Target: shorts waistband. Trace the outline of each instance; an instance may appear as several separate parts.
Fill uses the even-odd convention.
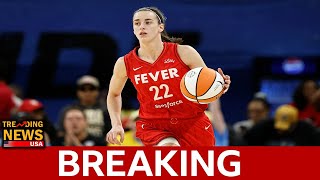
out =
[[[139,118],[142,120],[147,121],[151,121],[151,122],[155,120],[160,121],[168,121],[173,122],[178,121],[176,122],[181,121],[186,121],[200,118],[205,117],[206,117],[206,114],[204,113],[193,117],[183,118],[174,118],[176,117],[168,118]]]

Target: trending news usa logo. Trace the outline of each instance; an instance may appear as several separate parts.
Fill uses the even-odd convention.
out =
[[[30,147],[41,148],[45,147],[44,137],[43,124],[44,126],[43,121],[37,120],[27,120],[19,121],[14,120],[10,121],[2,121],[2,131],[3,139],[2,146],[5,148],[15,147],[16,148],[23,148]]]

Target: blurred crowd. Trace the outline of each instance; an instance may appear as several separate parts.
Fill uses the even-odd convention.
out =
[[[244,120],[239,119],[234,124],[229,124],[227,119],[224,118],[224,113],[221,108],[220,99],[210,104],[206,112],[210,120],[215,131],[216,143],[217,146],[248,146],[252,145],[267,146],[309,146],[320,145],[320,89],[318,84],[315,80],[310,79],[306,80],[302,80],[292,95],[292,101],[278,106],[273,114],[271,111],[271,105],[268,101],[268,97],[263,93],[259,92],[253,95],[252,99],[248,103],[246,109],[248,117]],[[29,98],[24,98],[23,93],[18,86],[8,84],[0,78],[0,121],[11,119],[23,119],[42,120],[45,125],[45,140],[47,146],[110,146],[105,140],[105,135],[111,128],[111,124],[106,105],[104,101],[105,97],[101,96],[101,92],[99,81],[94,77],[90,75],[85,75],[77,79],[75,92],[77,99],[72,103],[61,107],[58,120],[49,119],[44,104],[37,99]],[[141,142],[135,136],[135,123],[139,118],[139,109],[122,109],[122,120],[125,131],[125,137],[124,146],[142,146]]]

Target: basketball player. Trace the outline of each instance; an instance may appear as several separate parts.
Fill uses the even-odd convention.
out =
[[[141,139],[142,143],[146,146],[214,146],[215,142],[213,130],[210,121],[204,112],[208,106],[194,103],[185,99],[180,90],[180,81],[184,74],[191,69],[198,67],[207,67],[197,50],[187,45],[179,45],[182,39],[170,38],[165,31],[165,21],[166,19],[161,11],[154,7],[143,7],[134,12],[133,19],[133,28],[135,36],[138,38],[140,45],[124,56],[119,58],[115,64],[114,73],[111,79],[107,99],[107,103],[110,116],[112,123],[112,128],[107,134],[106,139],[109,143],[121,145],[124,139],[124,130],[122,126],[120,115],[122,103],[121,94],[128,77],[130,79],[137,91],[137,96],[140,104],[139,119],[136,123],[136,136]],[[223,77],[225,81],[224,89],[224,93],[227,92],[231,82],[230,77],[223,74],[223,72],[219,67],[218,71]],[[116,138],[120,135],[120,139]]]

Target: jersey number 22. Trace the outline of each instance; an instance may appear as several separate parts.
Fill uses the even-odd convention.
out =
[[[164,98],[168,98],[173,96],[173,94],[169,94],[169,86],[166,84],[162,84],[158,87],[159,86],[152,86],[148,89],[151,91],[155,91],[154,98],[155,102],[157,100],[160,100]],[[163,96],[159,95],[160,91],[160,90],[164,89],[164,93]]]

